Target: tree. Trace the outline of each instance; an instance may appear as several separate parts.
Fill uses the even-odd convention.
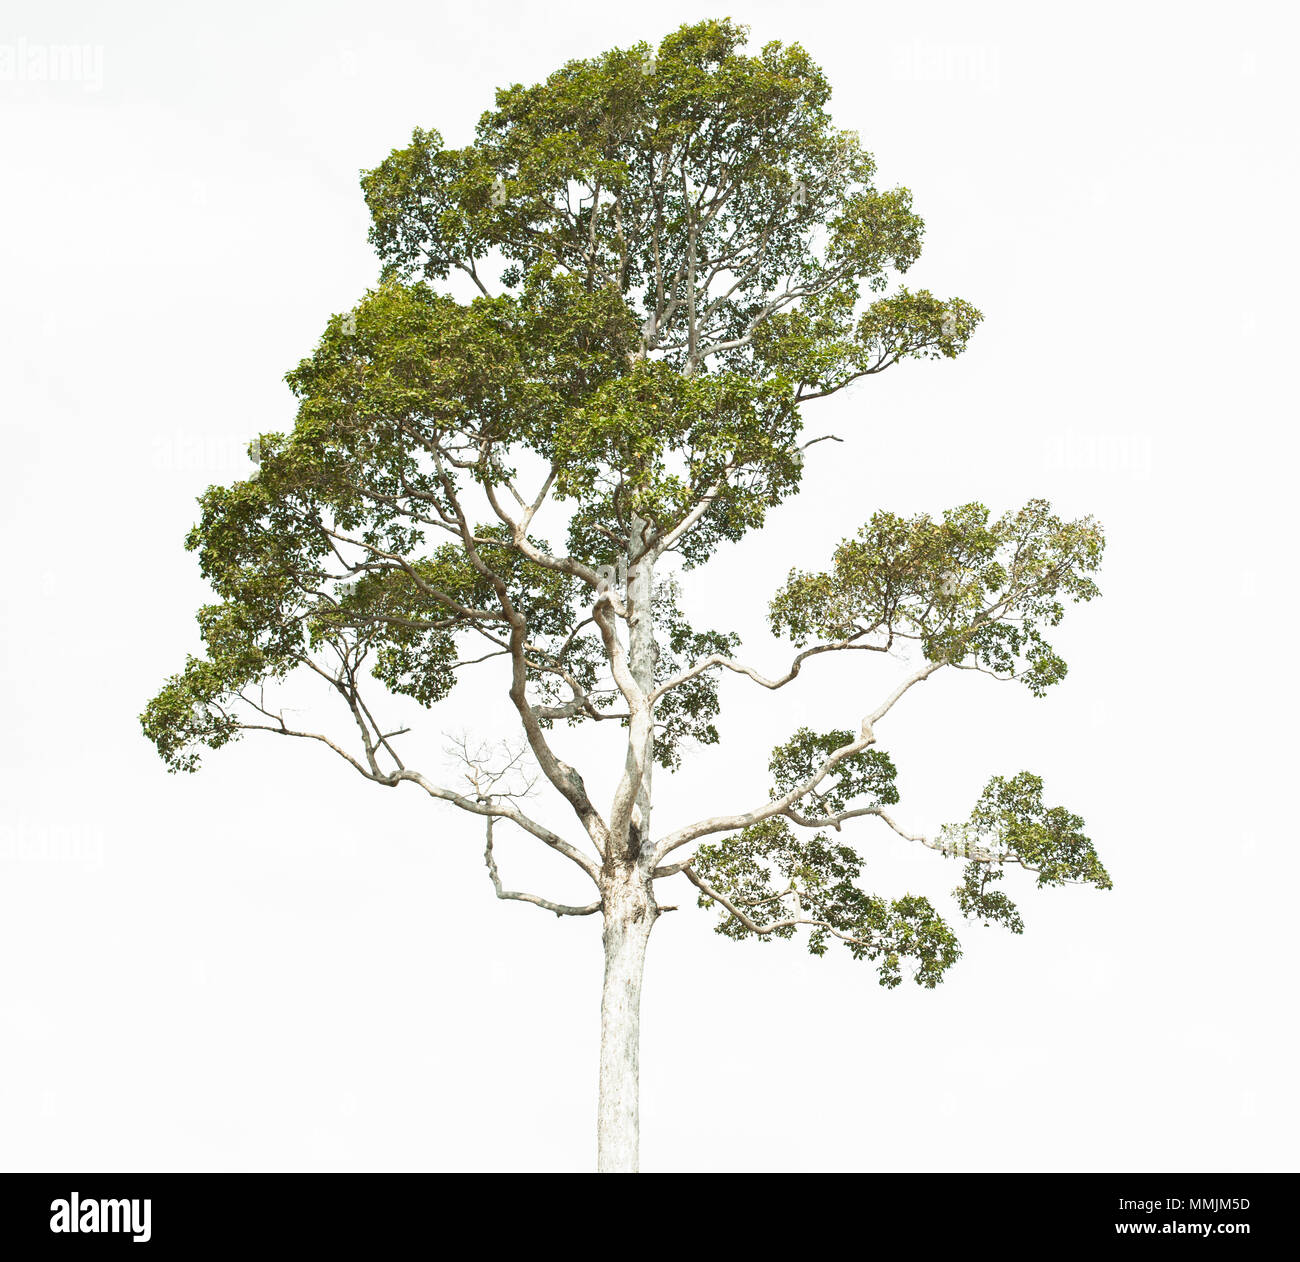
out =
[[[803,406],[906,360],[957,357],[981,319],[969,302],[895,284],[919,255],[923,228],[906,189],[881,190],[856,135],[831,126],[826,78],[797,44],[744,54],[745,28],[714,20],[679,29],[662,41],[567,64],[540,85],[503,89],[465,149],[423,130],[362,178],[381,277],[351,312],[331,318],[314,352],[286,376],[300,403],[292,431],[257,436],[253,477],[207,491],[188,541],[218,599],[197,614],[204,648],[149,701],[141,723],[171,771],[194,771],[201,755],[253,730],[318,742],[379,786],[409,785],[484,821],[488,872],[498,894],[564,917],[602,916],[604,956],[598,1119],[599,1169],[637,1168],[639,1003],[645,954],[666,881],[688,882],[728,938],[790,938],[805,929],[814,955],[839,940],[892,988],[908,969],[918,984],[933,988],[961,955],[954,932],[926,897],[868,894],[844,824],[866,818],[963,864],[955,902],[963,915],[1021,930],[1020,914],[999,886],[1008,863],[1035,872],[1038,884],[1111,883],[1076,815],[1044,802],[1042,781],[1027,773],[991,780],[967,821],[926,838],[894,821],[896,770],[876,731],[908,691],[947,667],[1020,680],[1039,696],[1067,670],[1047,638],[1068,601],[1091,600],[1104,540],[1093,520],[1064,521],[1039,499],[997,518],[977,502],[932,517],[878,512],[818,570],[791,572],[770,603],[771,629],[796,649],[786,672],[769,677],[740,659],[734,632],[698,628],[683,611],[674,571],[703,565],[800,488],[805,453],[825,439],[804,434]],[[769,691],[788,687],[813,655],[864,653],[910,657],[910,672],[843,731],[798,730],[773,750],[769,798],[657,836],[652,830],[652,767],[673,771],[687,747],[718,743],[719,679],[731,673]],[[432,709],[471,667],[499,670],[519,722],[518,745],[459,743],[464,780],[451,787],[403,761],[403,734],[381,720],[371,684]],[[586,905],[504,888],[493,853],[494,827],[505,821],[581,869],[594,889]],[[291,672],[315,672],[339,699],[350,739],[290,722],[275,695]],[[566,725],[599,728],[618,786],[600,805],[561,749]],[[524,808],[534,780],[558,797],[569,826],[552,829]]]

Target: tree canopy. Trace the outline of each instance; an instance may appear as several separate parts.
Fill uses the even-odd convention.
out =
[[[906,188],[878,188],[874,160],[827,112],[829,84],[801,47],[773,43],[746,55],[744,29],[726,20],[686,25],[662,41],[568,63],[541,84],[503,88],[462,149],[423,128],[361,179],[382,273],[353,309],[331,317],[314,351],[286,375],[298,405],[292,430],[257,435],[251,477],[206,491],[188,542],[217,598],[197,614],[203,646],[148,704],[141,723],[171,771],[194,771],[202,754],[255,730],[322,742],[373,782],[410,783],[489,822],[489,870],[492,820],[507,819],[582,867],[598,886],[613,863],[641,863],[650,881],[685,873],[729,937],[784,938],[807,926],[815,954],[839,939],[895,986],[908,959],[917,982],[932,987],[961,954],[953,932],[926,898],[871,896],[857,884],[865,862],[841,834],[847,819],[873,817],[903,836],[966,861],[956,903],[963,914],[1020,930],[1019,912],[995,886],[1008,863],[1031,869],[1041,884],[1110,882],[1076,816],[1043,803],[1041,781],[1027,773],[991,780],[969,820],[929,839],[906,833],[886,811],[898,802],[893,761],[876,743],[875,727],[909,688],[945,666],[1021,681],[1037,696],[1066,675],[1066,664],[1047,638],[1070,602],[1091,600],[1104,540],[1093,520],[1064,521],[1041,499],[998,517],[972,502],[935,517],[879,512],[834,551],[827,569],[791,572],[770,603],[770,628],[798,650],[786,675],[771,679],[738,660],[734,630],[698,628],[683,609],[671,568],[702,566],[800,488],[807,451],[804,407],[908,359],[954,359],[982,318],[970,303],[901,284],[920,252],[923,228]],[[718,742],[719,679],[729,671],[770,689],[787,686],[812,654],[913,650],[916,670],[851,730],[795,732],[772,753],[770,800],[645,842],[650,764],[673,769],[692,745]],[[582,826],[578,841],[535,822],[489,767],[467,787],[446,788],[408,765],[369,697],[372,682],[429,708],[445,702],[466,670],[502,663],[530,757]],[[605,723],[622,730],[627,769],[612,802],[600,806],[552,743],[555,725]],[[315,672],[340,697],[351,739],[296,727],[275,704],[274,686],[293,671]],[[568,907],[528,896],[558,914],[591,914],[602,906]]]

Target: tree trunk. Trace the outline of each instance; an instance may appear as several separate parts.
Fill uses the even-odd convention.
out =
[[[638,554],[638,559],[629,567],[626,596],[629,618],[628,653],[629,668],[638,687],[648,695],[653,689],[657,651],[653,613],[654,573],[654,558],[650,555],[641,555],[649,523],[635,514],[632,519],[630,552]],[[636,840],[632,848],[633,859],[642,839],[649,840],[652,790],[652,776],[654,740],[652,727],[650,739],[645,751],[645,762],[639,787],[635,812]],[[629,747],[627,761],[629,773],[634,770],[633,750]]]
[[[630,1173],[638,1170],[639,1120],[639,1050],[640,1008],[644,962],[648,938],[658,913],[648,879],[638,863],[611,875],[606,887],[603,937],[605,965],[602,999],[598,1118],[598,1171],[604,1173]]]
[[[641,995],[646,946],[658,913],[649,872],[652,849],[650,837],[652,730],[647,742],[635,808],[626,838],[613,839],[603,882],[603,936],[605,967],[602,1001],[598,1120],[598,1170],[603,1173],[630,1173],[638,1171],[639,1125],[639,1044]],[[643,552],[648,523],[636,515],[632,519],[630,552],[638,558],[629,566],[626,595],[629,618],[628,654],[630,671],[642,693],[649,694],[654,684],[655,648],[653,613],[653,558]],[[629,744],[627,772],[635,776],[637,759]]]

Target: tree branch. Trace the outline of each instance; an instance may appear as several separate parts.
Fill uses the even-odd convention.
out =
[[[578,906],[559,904],[529,893],[505,890],[500,879],[498,868],[493,853],[493,836],[494,818],[489,814],[486,824],[486,836],[485,859],[490,877],[498,898],[505,900],[515,900],[530,903],[559,916],[584,916],[593,914],[601,910],[602,903],[597,901],[584,906]]]

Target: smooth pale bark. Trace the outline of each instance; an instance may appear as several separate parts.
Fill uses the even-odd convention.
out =
[[[602,875],[605,969],[602,995],[598,1125],[598,1171],[605,1173],[637,1172],[639,1157],[639,1046],[640,1008],[646,946],[658,912],[649,875],[653,848],[650,842],[651,764],[653,733],[644,751],[628,750],[627,774],[636,775],[636,752],[645,758],[628,837],[614,839],[606,868]],[[628,652],[629,668],[639,690],[646,696],[652,692],[656,651],[653,618],[653,562],[646,554],[629,565],[626,598],[629,617]],[[634,517],[630,534],[633,557],[641,550],[649,523]]]
[[[653,607],[654,568],[652,555],[647,554],[630,565],[628,576],[627,605],[629,617],[628,648],[629,668],[637,686],[647,698],[653,692],[655,663],[657,652],[654,632]],[[637,835],[629,856],[636,859],[642,838],[648,841],[650,834],[653,734],[653,727],[649,743],[644,753],[645,762],[637,798],[637,809],[634,815]],[[633,517],[631,532],[631,546],[634,551],[643,547],[648,524],[638,517]],[[628,771],[632,770],[632,751],[628,750]]]
[[[606,887],[603,937],[605,965],[601,1012],[601,1041],[598,1112],[598,1171],[604,1173],[630,1173],[638,1170],[639,1122],[639,1050],[640,1008],[646,947],[657,913],[650,884],[639,868],[614,874]]]

